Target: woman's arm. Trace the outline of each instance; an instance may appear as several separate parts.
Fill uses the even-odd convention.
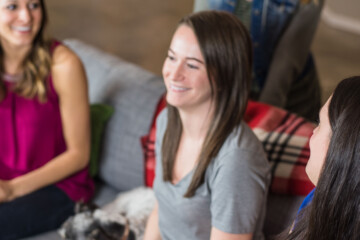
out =
[[[152,212],[148,219],[146,227],[144,236],[144,240],[161,240],[161,237],[159,229],[158,220],[158,204],[156,203]]]
[[[211,235],[210,240],[251,240],[253,235],[254,234],[234,234],[226,233],[222,231],[217,229],[214,227],[212,227],[211,231]]]
[[[63,133],[67,148],[67,150],[53,159],[43,166],[29,173],[6,182],[5,183],[11,190],[6,199],[0,201],[9,201],[15,198],[28,194],[41,188],[55,183],[77,172],[82,169],[88,164],[90,147],[90,137],[89,108],[86,77],[82,64],[78,57],[70,50],[64,46],[58,46],[53,53],[53,62],[51,70],[53,79],[53,83],[59,97],[60,112],[62,121]]]
[[[8,197],[11,193],[10,187],[8,183],[7,182],[7,181],[0,180],[0,203],[6,201]]]

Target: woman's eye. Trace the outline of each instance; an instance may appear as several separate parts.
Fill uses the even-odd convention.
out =
[[[29,6],[30,9],[36,9],[40,7],[40,3],[38,2],[33,2],[35,3],[30,3]]]
[[[191,69],[198,69],[199,67],[195,65],[189,64],[186,65]]]
[[[11,5],[7,5],[6,8],[9,10],[15,10],[17,8],[16,4],[9,4]]]
[[[170,55],[167,56],[169,60],[174,61],[175,59],[176,58]]]

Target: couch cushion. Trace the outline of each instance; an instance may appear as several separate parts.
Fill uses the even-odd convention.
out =
[[[56,232],[58,231],[50,231],[52,232],[48,232],[31,237],[22,239],[23,240],[62,240],[61,236]]]
[[[100,178],[110,185],[121,191],[129,190],[135,187],[144,185],[144,158],[140,140],[141,136],[148,134],[155,109],[161,95],[166,91],[161,77],[156,76],[133,64],[124,61],[119,58],[103,52],[78,40],[64,40],[65,44],[71,48],[81,59],[85,68],[89,85],[89,97],[91,103],[105,103],[114,107],[115,111],[107,125],[104,135],[99,174]]]

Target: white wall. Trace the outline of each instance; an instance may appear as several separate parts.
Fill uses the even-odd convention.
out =
[[[325,5],[323,11],[322,17],[323,21],[332,27],[351,32],[356,34],[360,34],[360,0],[325,0]]]

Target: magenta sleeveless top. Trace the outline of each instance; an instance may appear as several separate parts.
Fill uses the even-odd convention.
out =
[[[4,81],[6,90],[6,96],[0,103],[0,179],[5,180],[9,180],[38,168],[45,164],[66,150],[66,145],[63,134],[62,127],[58,96],[54,88],[51,75],[47,79],[48,90],[47,93],[47,101],[44,103],[40,103],[37,98],[29,99],[22,97],[11,91],[12,83]],[[94,190],[94,185],[92,180],[88,173],[88,167],[75,174],[57,183],[56,186],[63,190],[73,201],[87,201],[92,197]],[[61,43],[54,42],[52,50]]]

